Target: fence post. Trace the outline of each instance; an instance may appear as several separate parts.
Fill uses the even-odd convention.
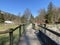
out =
[[[12,30],[14,29],[10,29],[9,35],[10,37],[10,45],[13,45],[13,31]]]
[[[46,35],[46,30],[45,28],[44,32]],[[45,23],[44,26],[46,29],[46,24]]]
[[[25,32],[25,24],[23,24],[23,32]]]
[[[32,23],[32,29],[35,29],[35,25],[36,24]]]
[[[43,38],[45,39],[45,43],[48,43],[47,38]],[[45,35],[46,34],[46,30],[45,28],[44,31]],[[46,24],[44,24],[44,26],[46,29]]]
[[[21,32],[21,24],[19,27],[19,38],[20,40]]]

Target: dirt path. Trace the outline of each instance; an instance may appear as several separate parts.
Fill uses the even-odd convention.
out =
[[[26,32],[20,39],[20,41],[19,45],[41,45],[40,42],[37,37],[35,33],[34,34],[35,30],[32,29],[32,24],[31,24],[27,27]]]

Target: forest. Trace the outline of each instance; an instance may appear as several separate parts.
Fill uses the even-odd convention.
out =
[[[13,21],[17,23],[18,20],[20,23],[26,23],[29,19],[29,22],[34,22],[32,23],[39,22],[43,22],[48,24],[49,23],[50,24],[51,23],[55,24],[53,23],[60,22],[60,7],[55,7],[55,5],[51,2],[50,2],[47,9],[43,8],[43,9],[38,10],[38,14],[35,18],[35,15],[34,17],[30,10],[31,9],[27,8],[26,9],[21,17],[21,14],[16,15],[6,12],[0,10],[0,23],[4,23],[5,20],[9,20]]]

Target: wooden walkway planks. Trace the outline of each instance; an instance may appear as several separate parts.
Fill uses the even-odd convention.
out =
[[[18,45],[41,45],[41,44],[37,37],[35,33],[35,30],[32,29],[32,25],[30,24],[27,28],[25,33],[20,39],[20,41]]]

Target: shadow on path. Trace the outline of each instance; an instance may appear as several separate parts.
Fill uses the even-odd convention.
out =
[[[25,32],[20,39],[19,45],[41,45],[40,42],[37,37],[35,33],[34,34],[35,30],[32,29],[32,25],[29,25],[25,31]]]
[[[36,35],[41,44],[42,45],[48,45],[44,42],[45,41],[41,39],[45,37],[41,37],[42,34],[38,31],[37,33],[35,32]]]
[[[18,45],[30,45],[29,37],[26,35],[26,31],[22,36]]]
[[[26,45],[30,45],[29,37],[25,34],[27,33],[25,31],[24,37],[26,41]]]
[[[59,45],[57,43],[46,35],[40,31],[37,33],[36,34],[38,38],[38,41],[39,39],[42,44],[43,45]]]

